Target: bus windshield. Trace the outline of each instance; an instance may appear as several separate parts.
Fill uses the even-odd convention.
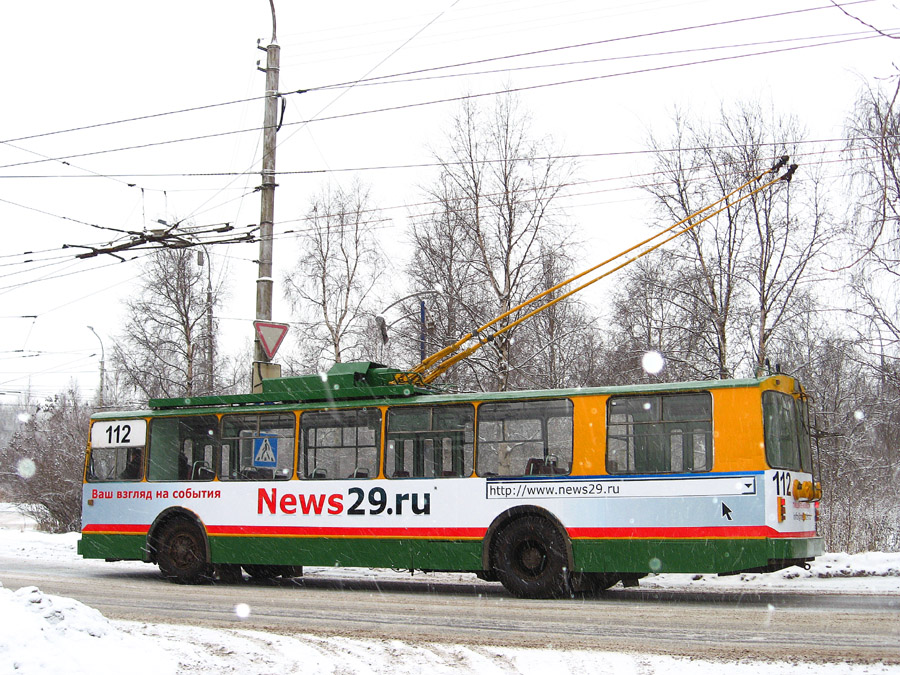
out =
[[[792,395],[774,391],[765,391],[762,397],[764,425],[764,434],[767,462],[773,468],[812,473],[812,465],[810,439],[805,410],[805,404],[798,402]]]

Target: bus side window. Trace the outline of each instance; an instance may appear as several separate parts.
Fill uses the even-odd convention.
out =
[[[187,417],[162,417],[152,420],[150,428],[150,445],[148,471],[148,479],[154,481],[168,481],[184,480],[199,481],[214,479],[214,462],[218,433],[218,420],[213,414]]]
[[[378,476],[381,429],[381,411],[377,408],[365,408],[357,410],[323,411],[304,412],[300,419],[301,450],[297,470],[298,477],[305,479],[368,479]]]
[[[610,397],[607,406],[607,471],[611,474],[648,474],[710,471],[712,464],[712,435],[711,398],[708,393],[684,394]]]
[[[399,406],[388,409],[387,426],[387,439],[385,455],[385,474],[390,478],[438,478],[467,477],[472,474],[474,454],[474,407],[469,404],[459,405],[429,406]]]
[[[222,444],[219,461],[218,473],[220,480],[288,480],[293,472],[295,448],[295,433],[296,417],[291,413],[270,413],[266,414],[236,414],[223,416],[221,427]]]
[[[567,399],[533,401],[484,403],[478,407],[478,430],[477,471],[479,475],[519,476],[538,475],[565,475],[571,472],[573,453],[573,403]]]

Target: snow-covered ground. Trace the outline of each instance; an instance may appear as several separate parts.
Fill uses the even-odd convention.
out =
[[[885,673],[900,675],[900,666],[758,662],[744,660],[728,664],[665,656],[594,651],[567,651],[460,645],[408,643],[398,640],[356,639],[307,635],[283,636],[248,630],[224,630],[109,620],[96,610],[73,599],[45,594],[33,586],[13,591],[0,587],[0,675],[29,673],[70,675],[218,673],[265,674],[436,673],[534,674],[587,673],[595,674],[718,675],[726,667],[731,675],[806,675],[812,666],[821,675]],[[769,575],[709,576],[659,575],[642,580],[641,587],[707,589],[738,588],[760,590],[783,587],[797,590],[900,595],[900,554],[871,553],[853,556],[832,554],[817,560],[808,572],[796,568]],[[82,560],[74,553],[78,534],[50,535],[34,531],[27,519],[0,504],[0,550],[5,555],[82,565],[108,563]],[[357,574],[394,576],[390,571],[305,568],[305,575]]]

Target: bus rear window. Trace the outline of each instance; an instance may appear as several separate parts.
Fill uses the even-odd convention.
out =
[[[762,402],[764,422],[764,434],[767,462],[771,468],[812,472],[809,436],[804,415],[805,407],[798,404],[793,396],[778,391],[765,391],[762,396]]]

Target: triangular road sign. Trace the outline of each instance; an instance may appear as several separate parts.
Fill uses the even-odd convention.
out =
[[[265,353],[269,359],[273,358],[284,338],[290,326],[285,324],[261,321],[254,321],[256,332]]]

